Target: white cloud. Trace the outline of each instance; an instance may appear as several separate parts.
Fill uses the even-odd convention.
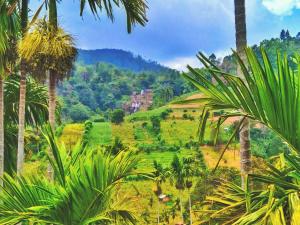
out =
[[[196,56],[177,57],[170,60],[164,61],[160,63],[170,68],[175,69],[179,71],[187,71],[187,65],[191,66],[192,67],[200,68],[203,67],[203,66],[199,60]],[[222,60],[224,57],[229,55],[232,53],[231,49],[222,50],[218,50],[213,54],[215,54],[217,58]],[[207,56],[209,55],[207,53],[203,53]]]
[[[189,56],[187,57],[177,57],[173,59],[163,62],[161,63],[164,65],[170,68],[175,69],[179,71],[187,71],[187,65],[189,65],[193,67],[202,67],[201,63],[200,62],[196,56]]]
[[[300,9],[300,0],[262,0],[262,3],[264,7],[272,13],[276,15],[283,16],[287,15],[291,15],[293,10],[296,9]]]

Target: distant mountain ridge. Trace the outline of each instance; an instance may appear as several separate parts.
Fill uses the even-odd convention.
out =
[[[135,55],[131,52],[118,49],[100,49],[90,50],[78,49],[78,56],[77,61],[88,65],[95,64],[101,62],[112,64],[120,68],[130,70],[134,72],[150,71],[155,72],[160,72],[165,71],[170,69],[157,63],[156,61],[146,60],[139,55]]]

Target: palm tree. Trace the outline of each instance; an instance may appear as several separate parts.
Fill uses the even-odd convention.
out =
[[[163,167],[162,164],[159,163],[155,160],[154,159],[153,166],[154,168],[153,175],[156,185],[156,190],[154,191],[155,195],[159,198],[159,197],[162,193],[162,189],[161,185],[166,181],[169,175],[169,173],[168,169]],[[158,206],[157,210],[158,214],[157,221],[159,225],[160,223],[160,201],[158,198]]]
[[[245,4],[245,0],[234,0],[235,12],[235,19],[236,41],[236,46],[237,52],[240,56],[244,62],[246,58],[244,50],[247,46],[246,25]],[[245,178],[251,170],[251,162],[250,139],[250,124],[247,118],[243,120],[243,123],[239,133],[240,141],[240,157],[241,173],[242,187],[245,183]],[[245,79],[242,72],[240,67],[238,65],[237,70],[237,75],[243,79]]]
[[[50,69],[49,72],[49,122],[53,129],[55,129],[55,118],[56,100],[56,91],[57,73],[58,71],[53,70],[55,69]],[[49,24],[52,28],[52,32],[56,33],[58,28],[57,15],[57,9],[56,0],[49,0]]]
[[[171,164],[171,182],[174,183],[176,188],[179,192],[180,205],[180,209],[182,221],[184,223],[183,209],[183,205],[182,198],[183,193],[182,193],[185,188],[185,175],[184,166],[182,162],[177,155],[175,155]]]
[[[49,127],[43,132],[53,155],[48,158],[55,172],[55,181],[50,181],[42,177],[26,177],[21,175],[16,177],[16,180],[6,174],[3,179],[5,184],[1,193],[0,212],[0,224],[14,224],[22,222],[33,223],[71,225],[76,224],[80,225],[87,224],[128,224],[136,224],[136,218],[128,208],[128,199],[116,200],[114,196],[117,186],[128,176],[137,174],[134,168],[139,160],[132,152],[122,152],[115,156],[106,155],[100,152],[91,151],[79,145],[68,154],[65,148],[59,145],[49,125]]]
[[[188,190],[189,196],[189,206],[190,220],[190,224],[192,225],[193,222],[192,217],[192,206],[191,197],[191,193],[190,189],[192,188],[193,184],[192,178],[193,178],[194,173],[193,162],[194,164],[194,159],[190,158],[183,158],[183,160],[182,160],[185,179],[185,186]]]
[[[113,5],[119,7],[123,5],[125,9],[127,17],[127,28],[129,34],[132,30],[132,27],[137,23],[144,26],[147,21],[146,14],[146,10],[147,6],[145,0],[133,0],[129,1],[123,0],[119,1],[105,0],[94,0],[90,1],[87,1],[93,14],[98,15],[98,12],[105,11],[109,19],[114,20],[113,9]],[[55,91],[58,73],[61,71],[56,71],[50,68],[49,73],[49,121],[52,127],[55,128],[55,112],[56,102]],[[57,5],[56,0],[49,0],[49,23],[53,28],[53,32],[55,32],[58,26],[57,11]],[[82,16],[85,7],[86,1],[82,0],[80,2],[80,15]]]
[[[10,7],[10,1],[2,0],[0,2],[0,22],[1,26],[0,31],[0,178],[3,174],[4,170],[4,79],[8,71],[8,64],[10,60],[9,47],[9,42],[16,33],[18,29],[17,19],[17,15],[13,12],[11,12]],[[0,180],[0,186],[4,183]]]
[[[25,61],[21,59],[20,66],[20,94],[19,109],[19,113],[18,134],[18,140],[17,161],[17,172],[18,174],[23,171],[24,157],[24,143],[25,121],[25,104],[26,98],[25,100],[26,92],[26,80]],[[23,37],[25,33],[27,28],[28,16],[28,0],[22,0],[21,5],[20,19],[21,21],[21,29],[22,35]]]
[[[192,100],[189,102],[204,102],[205,106],[202,115],[201,128],[201,139],[203,138],[208,112],[221,109],[225,110],[225,114],[220,117],[218,123],[219,128],[229,117],[239,116],[259,122],[277,133],[290,148],[290,152],[286,153],[280,157],[281,165],[277,168],[270,164],[268,170],[264,172],[264,175],[249,175],[252,180],[262,182],[267,189],[250,191],[247,184],[245,188],[241,188],[236,185],[225,183],[223,187],[217,192],[217,196],[212,197],[217,204],[220,210],[214,211],[211,217],[222,219],[218,216],[228,219],[220,224],[297,224],[299,216],[299,178],[300,172],[299,167],[300,141],[299,137],[300,129],[300,83],[299,78],[300,58],[297,54],[293,60],[298,69],[294,72],[286,55],[283,57],[278,53],[276,65],[272,65],[264,49],[261,50],[262,61],[260,61],[251,48],[247,48],[245,52],[247,59],[245,63],[235,51],[234,55],[240,67],[245,79],[240,78],[222,71],[216,67],[214,67],[204,55],[200,53],[198,57],[214,78],[216,82],[212,83],[208,80],[202,72],[189,67],[191,73],[183,75],[205,94],[205,98]],[[227,147],[241,127],[243,119],[237,127],[226,146]],[[231,197],[232,201],[225,202]]]
[[[10,75],[5,81],[4,95],[5,109],[4,117],[5,139],[5,160],[4,167],[6,172],[10,174],[14,174],[16,170],[16,161],[17,142],[18,138],[17,136],[19,115],[18,108],[15,106],[19,104],[19,98],[18,94],[20,87],[20,77],[15,75]],[[48,102],[47,91],[45,87],[36,83],[34,80],[28,77],[26,80],[26,99],[25,116],[26,114],[25,124],[29,126],[34,127],[42,126],[47,121],[48,109]]]

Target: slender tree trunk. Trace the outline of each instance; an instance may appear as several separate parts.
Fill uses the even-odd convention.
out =
[[[245,0],[234,0],[235,10],[235,18],[236,40],[236,44],[237,52],[241,58],[245,62],[246,60],[245,49],[247,45],[246,28],[245,2]],[[250,124],[248,119],[245,119],[242,125],[240,132],[240,159],[241,169],[242,187],[245,188],[245,178],[249,173],[251,169],[251,162],[250,139]],[[238,65],[237,71],[237,75],[243,79],[244,79],[242,72],[240,67]]]
[[[158,202],[157,215],[157,221],[158,225],[160,224],[160,203],[158,198]]]
[[[183,210],[182,197],[182,192],[181,188],[179,192],[180,198],[180,207],[181,213],[182,223],[184,223]]]
[[[17,174],[19,174],[23,171],[24,159],[24,144],[25,122],[25,115],[26,93],[26,73],[24,69],[25,67],[24,61],[21,58],[20,71],[20,87],[19,108],[19,113],[18,134],[18,139],[17,160]],[[20,12],[21,21],[22,35],[24,35],[26,31],[27,27],[28,19],[28,0],[22,0],[21,13]]]
[[[55,129],[55,119],[56,101],[56,77],[54,72],[53,71],[49,71],[49,109],[49,122],[51,127],[54,132]],[[53,180],[54,178],[54,174],[53,169],[50,163],[48,165],[47,172],[49,180]]]
[[[54,72],[52,71],[50,71],[49,80],[49,122],[53,131],[55,128],[55,119],[56,101],[56,77]]]
[[[189,192],[189,204],[190,218],[190,225],[192,225],[192,210],[191,197],[190,190]]]
[[[56,99],[56,72],[50,69],[49,74],[49,122],[51,127],[54,132],[55,129],[55,119]],[[49,0],[49,21],[50,25],[57,29],[58,25],[57,16],[57,5],[56,0]],[[54,175],[52,166],[51,166],[49,162],[48,167],[48,177],[51,181],[52,180],[54,179]]]
[[[2,77],[0,75],[0,177],[2,177],[4,173],[4,82]],[[3,186],[3,182],[0,178],[0,185]]]
[[[24,158],[24,142],[25,122],[25,114],[26,94],[26,73],[23,71],[21,71],[20,82],[20,89],[19,108],[19,116],[18,135],[18,140],[17,159],[17,173],[18,175],[23,172]]]

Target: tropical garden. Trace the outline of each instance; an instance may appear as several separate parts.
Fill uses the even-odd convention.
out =
[[[299,44],[298,40],[283,30],[279,40],[266,41],[259,46],[247,47],[245,0],[234,0],[236,40],[236,50],[220,63],[213,54],[209,57],[200,52],[196,55],[204,68],[188,67],[188,72],[180,73],[137,57],[138,67],[133,57],[127,54],[131,71],[104,63],[88,65],[76,60],[78,52],[73,36],[65,31],[59,24],[58,8],[60,1],[53,0],[41,1],[39,7],[33,11],[29,8],[29,0],[0,0],[0,205],[0,224],[60,224],[64,225],[105,224],[239,224],[297,225],[300,218],[300,138],[300,55],[286,47]],[[143,0],[81,0],[77,16],[82,16],[87,7],[97,18],[104,16],[114,22],[114,10],[119,7],[125,11],[127,30],[130,34],[135,25],[145,26],[147,22],[147,2]],[[150,110],[128,114],[121,107],[137,88],[155,90]],[[274,55],[271,51],[272,46],[282,44],[283,48]],[[141,65],[151,70],[146,73],[141,69]]]

